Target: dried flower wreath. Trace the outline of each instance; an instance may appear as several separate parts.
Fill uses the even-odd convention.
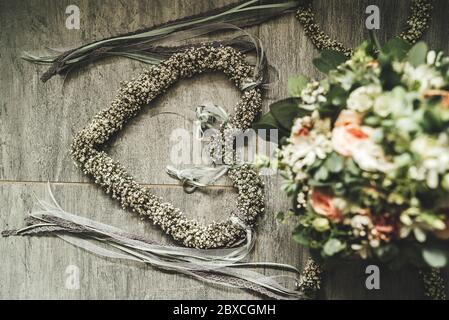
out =
[[[123,207],[129,207],[143,217],[147,218],[185,246],[197,248],[213,248],[229,246],[239,241],[246,233],[246,229],[254,225],[256,217],[263,211],[264,199],[261,181],[257,173],[248,166],[232,166],[229,171],[229,176],[238,192],[238,212],[222,222],[215,222],[209,225],[203,225],[196,221],[187,219],[183,213],[172,205],[153,195],[144,187],[138,184],[125,170],[123,166],[109,157],[105,152],[97,149],[103,144],[143,107],[147,105],[171,85],[181,78],[187,78],[208,71],[221,71],[240,88],[244,87],[251,77],[252,68],[245,62],[243,54],[229,47],[206,46],[189,49],[183,53],[175,54],[157,66],[153,66],[133,80],[123,84],[116,98],[107,109],[100,112],[88,126],[77,134],[72,145],[72,155],[85,173],[95,178],[95,183],[103,187],[114,199],[118,199]],[[241,100],[236,107],[236,112],[225,125],[221,129],[248,129],[261,109],[261,93],[259,88],[244,90]]]
[[[315,20],[315,15],[311,1],[307,1],[307,3],[300,6],[299,10],[297,12],[297,18],[303,26],[306,33],[318,50],[331,50],[341,52],[348,56],[352,56],[353,49],[349,48],[325,34]],[[416,43],[423,35],[428,28],[430,23],[433,7],[430,0],[412,0],[411,5],[411,14],[407,20],[405,30],[398,36],[402,39],[412,44]]]

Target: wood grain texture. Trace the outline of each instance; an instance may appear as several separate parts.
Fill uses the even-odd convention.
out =
[[[52,186],[61,204],[69,210],[130,231],[147,235],[161,241],[169,241],[160,231],[121,209],[74,167],[68,152],[72,136],[113,99],[121,81],[129,79],[142,71],[144,64],[124,59],[109,59],[74,72],[66,79],[57,76],[44,85],[38,79],[46,67],[27,63],[19,58],[23,51],[39,52],[44,47],[65,48],[101,38],[197,13],[233,2],[229,0],[210,1],[200,0],[144,0],[58,1],[52,0],[18,1],[0,0],[0,199],[1,207],[0,230],[20,226],[26,213],[32,209],[32,194],[44,195],[47,181],[53,181]],[[53,238],[0,238],[0,298],[89,299],[248,299],[261,298],[244,291],[211,286],[185,277],[129,263],[118,263],[94,256]],[[212,101],[231,111],[240,96],[224,76],[214,74],[183,81],[157,100],[112,141],[109,149],[112,156],[127,166],[140,182],[148,184],[157,193],[192,215],[204,221],[222,218],[224,210],[234,203],[235,195],[227,180],[223,180],[206,192],[188,196],[163,172],[170,159],[169,135],[175,127],[191,130],[190,114],[199,103]],[[287,79],[300,72],[314,78],[319,76],[310,61],[318,55],[294,16],[290,14],[249,30],[263,41],[270,63],[278,69],[280,77],[275,87],[268,92],[264,104],[266,111],[270,102],[286,96]],[[409,0],[316,0],[317,20],[327,32],[349,46],[354,46],[367,36],[364,26],[365,8],[372,3],[380,6],[382,17],[381,41],[399,33],[408,13]],[[326,275],[321,299],[378,299],[383,298],[416,299],[422,297],[422,288],[416,272],[411,271],[396,273],[381,269],[381,291],[368,291],[365,287],[365,266],[361,264],[341,265]],[[290,236],[291,226],[275,221],[274,212],[289,208],[289,202],[279,189],[281,181],[279,177],[266,177],[267,212],[257,228],[258,240],[251,261],[272,261],[302,266],[308,253],[292,241]],[[449,31],[449,1],[437,0],[431,28],[424,39],[432,46],[449,52],[447,37]],[[65,29],[65,7],[70,4],[77,4],[81,11],[81,30]],[[80,267],[81,285],[80,290],[69,290],[65,288],[66,269],[70,264]]]

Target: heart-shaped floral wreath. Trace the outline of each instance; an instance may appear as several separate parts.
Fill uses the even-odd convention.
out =
[[[150,193],[149,189],[137,183],[124,167],[99,148],[106,142],[145,106],[180,79],[187,78],[206,72],[223,72],[243,93],[235,109],[235,114],[220,127],[223,136],[227,130],[245,130],[249,128],[260,111],[262,101],[260,88],[247,86],[253,76],[251,67],[245,60],[245,56],[231,47],[227,47],[204,44],[173,55],[167,60],[145,71],[136,78],[122,84],[118,94],[109,107],[97,114],[89,125],[76,134],[72,146],[72,155],[85,174],[92,176],[96,184],[102,187],[115,199],[119,200],[123,208],[130,208],[144,218],[150,219],[155,225],[159,225],[165,232],[186,246],[203,249],[232,246],[244,238],[247,229],[253,226],[257,217],[264,209],[263,183],[257,173],[248,165],[232,165],[228,172],[229,176],[238,192],[237,212],[232,213],[230,217],[222,221],[204,225],[197,221],[188,219],[181,210]]]

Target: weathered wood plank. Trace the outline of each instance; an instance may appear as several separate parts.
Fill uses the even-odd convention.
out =
[[[66,29],[64,15],[66,4],[58,0],[28,3],[3,3],[2,20],[5,25],[1,51],[2,59],[0,88],[2,93],[1,117],[2,125],[2,152],[0,178],[4,180],[39,181],[87,181],[73,165],[68,151],[73,134],[86,125],[99,110],[106,108],[116,94],[120,82],[136,76],[146,65],[125,59],[110,59],[72,73],[63,87],[64,78],[55,77],[45,84],[38,79],[47,66],[34,65],[19,59],[23,51],[40,49],[46,46],[53,48],[70,45],[77,45],[100,38],[204,11],[214,7],[224,5],[231,1],[216,1],[213,6],[201,1],[195,1],[187,7],[176,1],[163,2],[154,1],[152,6],[146,1],[133,1],[119,4],[116,0],[102,3],[81,2],[80,7],[83,22],[79,31]],[[170,159],[169,134],[176,128],[190,129],[192,116],[196,106],[206,102],[215,102],[231,112],[239,98],[239,93],[223,75],[214,74],[202,76],[180,82],[149,106],[152,110],[145,112],[115,139],[110,152],[126,165],[141,181],[149,183],[177,183],[166,175],[164,170]],[[178,115],[156,115],[172,111]],[[122,22],[131,21],[130,25]]]

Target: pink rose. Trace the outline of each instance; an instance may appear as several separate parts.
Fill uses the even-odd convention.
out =
[[[321,192],[315,189],[313,189],[310,199],[311,205],[315,212],[325,217],[334,222],[338,221],[342,218],[342,214],[340,210],[334,205],[334,198],[327,194]]]
[[[354,150],[360,142],[367,140],[369,137],[369,132],[368,128],[360,126],[362,120],[361,116],[357,113],[353,111],[347,110],[343,110],[340,114],[335,124],[335,126],[332,132],[332,145],[334,150],[338,153],[346,157],[351,156]]]

